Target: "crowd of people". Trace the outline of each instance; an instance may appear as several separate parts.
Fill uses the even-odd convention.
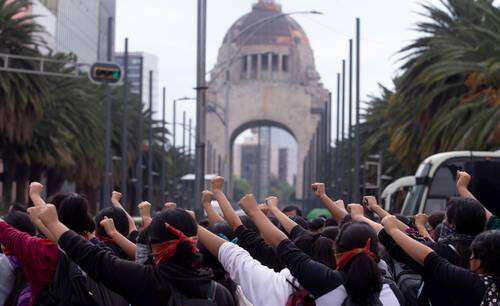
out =
[[[500,219],[485,208],[468,189],[471,178],[466,172],[457,172],[457,197],[449,199],[446,211],[429,215],[421,214],[411,217],[390,214],[379,205],[375,197],[365,196],[362,203],[346,204],[341,198],[335,201],[326,194],[324,183],[315,183],[311,187],[317,197],[331,213],[331,217],[306,221],[298,207],[290,206],[280,209],[280,199],[270,196],[260,205],[252,194],[243,197],[238,203],[245,215],[236,212],[224,193],[224,178],[217,177],[211,181],[211,191],[203,191],[201,204],[207,218],[197,220],[193,212],[181,209],[174,203],[165,203],[160,211],[152,212],[152,204],[145,202],[138,204],[141,220],[139,227],[120,203],[121,193],[113,192],[110,205],[91,218],[87,198],[75,193],[62,193],[43,200],[43,185],[33,182],[29,188],[30,205],[14,204],[0,221],[0,306],[68,306],[93,305],[174,306],[208,305],[213,306],[374,305],[446,305],[500,306]],[[223,214],[218,213],[211,204],[216,200]]]

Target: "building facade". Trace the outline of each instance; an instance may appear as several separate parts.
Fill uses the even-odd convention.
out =
[[[230,179],[233,172],[232,165],[233,156],[232,145],[239,134],[249,128],[260,126],[274,126],[284,129],[292,135],[297,144],[297,177],[295,186],[297,198],[302,198],[303,164],[308,149],[321,117],[317,110],[324,110],[329,99],[329,93],[320,81],[320,76],[315,67],[314,55],[308,37],[298,23],[291,17],[283,14],[282,6],[271,0],[259,0],[252,8],[251,12],[238,19],[229,30],[219,51],[217,62],[211,73],[208,96],[209,103],[218,105],[207,114],[207,140],[223,161],[223,174]],[[213,111],[224,110],[227,120],[224,125]],[[225,135],[221,135],[221,131],[226,131]]]
[[[155,118],[162,118],[160,113],[162,110],[159,95],[159,61],[158,57],[152,54],[144,52],[129,52],[128,67],[128,77],[131,88],[131,92],[141,96],[143,105],[147,108],[149,104],[150,89],[149,80],[149,72],[152,71],[153,81],[152,91],[153,109]],[[115,53],[115,61],[121,66],[124,67],[124,53]]]

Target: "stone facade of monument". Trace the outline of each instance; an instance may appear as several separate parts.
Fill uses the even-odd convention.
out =
[[[329,98],[329,93],[323,86],[315,66],[314,55],[307,36],[298,23],[290,17],[283,15],[280,5],[271,0],[260,0],[249,13],[240,18],[229,30],[219,51],[217,63],[211,72],[208,95],[209,111],[207,115],[207,140],[210,144],[212,160],[220,160],[219,164],[207,161],[207,171],[220,173],[226,176],[231,172],[231,153],[232,143],[239,134],[248,128],[254,127],[260,124],[283,128],[293,135],[298,145],[298,168],[296,190],[297,199],[302,197],[302,166],[308,147],[321,116],[312,109],[323,109]]]

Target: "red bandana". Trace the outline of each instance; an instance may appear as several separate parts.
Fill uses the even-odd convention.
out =
[[[353,258],[358,255],[363,253],[367,255],[376,261],[378,260],[378,256],[372,252],[371,252],[370,248],[371,242],[371,238],[369,238],[364,248],[357,248],[343,253],[339,253],[335,255],[336,259],[337,270],[340,270],[350,263]]]
[[[167,261],[173,257],[177,250],[178,245],[182,242],[186,241],[191,245],[191,249],[192,253],[196,253],[200,251],[196,248],[197,241],[197,237],[188,237],[184,235],[185,234],[168,224],[167,230],[172,234],[178,237],[178,239],[170,240],[165,242],[152,245],[152,255],[154,259],[156,266],[162,263]]]

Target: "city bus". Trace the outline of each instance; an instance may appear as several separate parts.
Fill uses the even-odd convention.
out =
[[[402,210],[402,214],[408,216],[420,213],[430,214],[446,210],[446,204],[449,198],[458,195],[456,188],[456,174],[458,170],[465,171],[469,173],[472,177],[469,189],[482,204],[495,214],[500,215],[500,151],[492,152],[461,151],[440,153],[429,157],[422,162],[418,168],[415,175],[415,185],[411,187],[406,197]]]
[[[381,204],[383,208],[387,211],[391,213],[400,213],[405,200],[407,194],[410,188],[412,188],[415,184],[415,176],[406,176],[398,179],[393,182],[386,187],[383,191],[381,195]]]

